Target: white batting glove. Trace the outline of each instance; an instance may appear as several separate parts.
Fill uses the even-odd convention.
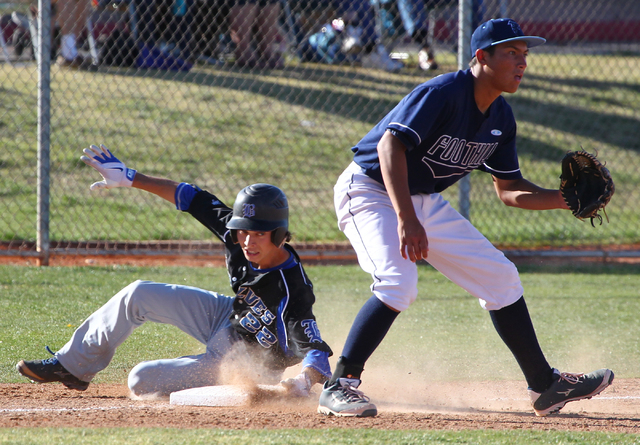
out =
[[[310,391],[312,385],[309,376],[303,372],[293,378],[289,378],[280,382],[281,385],[285,387],[289,396],[296,397],[309,397]]]
[[[101,144],[98,148],[95,144],[83,150],[86,156],[81,156],[81,161],[97,170],[102,175],[103,180],[92,184],[89,190],[107,189],[121,187],[131,187],[137,170],[128,168],[110,152],[108,148]]]

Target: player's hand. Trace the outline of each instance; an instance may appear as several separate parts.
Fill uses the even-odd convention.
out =
[[[417,218],[412,218],[405,220],[399,219],[398,224],[398,234],[400,242],[400,251],[403,258],[415,262],[422,259],[426,259],[428,254],[428,242],[427,235],[423,226]]]
[[[121,187],[131,187],[137,170],[128,168],[110,152],[108,148],[101,144],[100,147],[93,145],[83,150],[86,156],[81,156],[81,161],[97,170],[102,176],[104,180],[93,183],[90,187],[91,190],[106,189]]]
[[[286,390],[288,395],[292,397],[309,397],[312,384],[310,379],[308,375],[304,372],[303,372],[293,378],[289,378],[280,382],[280,383]]]

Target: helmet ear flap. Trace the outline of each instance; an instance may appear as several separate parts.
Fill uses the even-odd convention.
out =
[[[286,227],[278,227],[278,228],[271,232],[271,242],[277,246],[280,247],[285,240],[289,232]]]
[[[275,245],[279,247],[286,241],[288,230],[286,227],[279,227],[271,232],[271,242]],[[230,235],[233,243],[238,245],[237,229],[229,229]]]

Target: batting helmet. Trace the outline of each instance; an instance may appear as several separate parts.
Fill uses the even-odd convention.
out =
[[[280,246],[287,237],[288,233],[288,202],[285,194],[276,186],[260,183],[247,186],[239,192],[233,207],[233,214],[226,227],[230,230],[233,242],[237,244],[237,229],[244,230],[268,232],[272,232],[271,239],[276,246]]]

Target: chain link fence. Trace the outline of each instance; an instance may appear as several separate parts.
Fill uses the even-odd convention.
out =
[[[52,4],[50,89],[38,81],[38,6],[45,10],[41,4],[0,3],[0,234],[0,255],[43,257],[38,248],[39,208],[39,161],[43,142],[50,147],[46,169],[49,175],[47,237],[52,253],[71,255],[168,252],[203,254],[214,251],[217,245],[203,226],[162,200],[144,192],[125,189],[90,192],[89,185],[100,177],[78,159],[84,146],[103,143],[130,167],[149,174],[200,185],[231,205],[239,189],[253,182],[278,184],[289,196],[294,243],[318,252],[347,243],[337,228],[332,203],[332,185],[351,159],[350,148],[413,87],[438,74],[458,69],[458,2],[451,0],[254,1],[202,0],[58,0]],[[551,188],[559,187],[559,162],[565,152],[582,147],[605,160],[616,182],[616,194],[607,209],[609,222],[594,228],[562,211],[533,212],[507,208],[496,198],[490,176],[476,171],[470,177],[469,218],[492,242],[509,249],[631,246],[640,241],[640,144],[640,3],[635,0],[539,0],[470,0],[473,27],[488,18],[511,17],[520,23],[525,33],[547,37],[548,43],[531,51],[527,73],[518,93],[506,96],[518,120],[518,147],[523,174],[534,183]],[[456,206],[461,205],[457,186],[443,193]],[[50,98],[50,115],[41,107],[43,90]],[[50,128],[41,127],[45,116]]]

